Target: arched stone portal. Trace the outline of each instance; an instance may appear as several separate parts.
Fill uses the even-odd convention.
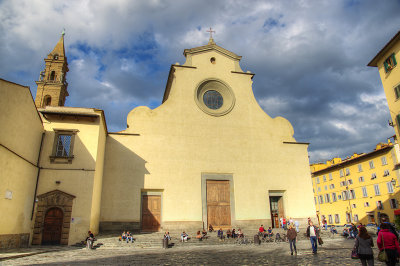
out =
[[[48,244],[56,244],[67,245],[69,236],[72,207],[75,196],[69,194],[58,190],[54,190],[38,196],[37,210],[32,243],[33,245]]]

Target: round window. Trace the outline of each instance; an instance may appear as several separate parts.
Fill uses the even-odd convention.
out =
[[[215,110],[220,109],[223,104],[223,99],[222,95],[218,92],[214,90],[209,90],[204,93],[203,98],[204,104],[209,108]]]
[[[204,112],[210,115],[215,116],[221,116],[226,114],[230,112],[234,106],[235,98],[233,92],[229,86],[224,82],[220,80],[216,79],[208,79],[202,81],[197,87],[195,91],[195,101],[199,108]]]

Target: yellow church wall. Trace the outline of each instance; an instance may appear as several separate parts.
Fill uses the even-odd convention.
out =
[[[91,217],[90,230],[96,234],[99,232],[100,213],[101,207],[101,200],[103,172],[104,166],[105,148],[107,132],[105,122],[106,121],[102,119],[104,116],[103,112],[97,111],[100,115],[100,123],[98,128],[99,132],[97,148],[96,163],[94,177],[93,191],[92,204]]]
[[[34,200],[34,190],[38,172],[37,163],[43,129],[40,118],[36,110],[29,88],[0,79],[0,123],[1,127],[0,134],[0,191],[1,195],[0,200],[0,248],[10,248],[14,247],[27,246],[29,242],[32,209]]]
[[[85,239],[88,230],[92,230],[98,234],[98,220],[100,200],[99,192],[101,189],[102,166],[104,155],[105,127],[100,114],[95,118],[83,118],[66,116],[62,114],[62,111],[78,112],[85,112],[91,114],[97,114],[93,109],[58,107],[48,107],[45,109],[40,109],[41,112],[48,111],[61,112],[59,117],[54,117],[44,114],[44,124],[46,131],[46,136],[43,145],[43,149],[41,157],[41,164],[42,168],[39,182],[38,195],[57,190],[67,193],[74,196],[71,217],[68,241],[69,246]],[[52,155],[54,143],[54,129],[73,130],[77,130],[74,141],[73,150],[73,158],[71,163],[51,163],[50,156]]]
[[[0,134],[0,191],[1,195],[0,200],[0,248],[14,248],[28,245],[29,241],[32,207],[33,208],[35,185],[38,171],[37,164],[38,157],[43,130],[40,118],[36,110],[29,88],[24,86],[0,79],[0,123],[1,127]]]
[[[182,66],[173,66],[174,70],[172,84],[166,101],[159,107],[153,110],[146,107],[135,108],[128,115],[127,122],[129,127],[121,133],[130,134],[137,134],[141,136],[123,135],[111,135],[107,141],[101,219],[108,222],[113,221],[136,222],[140,221],[140,190],[162,190],[162,222],[171,226],[183,221],[202,224],[202,197],[201,178],[203,173],[229,174],[233,176],[234,196],[233,225],[251,221],[266,221],[270,220],[269,205],[269,190],[283,191],[286,215],[298,218],[305,218],[315,215],[307,154],[307,144],[284,144],[283,142],[294,142],[292,126],[286,119],[279,117],[273,119],[263,112],[252,93],[252,74],[230,72],[237,70],[234,60],[215,51],[191,55],[191,60]],[[214,116],[204,113],[195,102],[196,88],[201,82],[211,78],[221,80],[232,90],[235,100],[233,109],[227,114],[220,116]],[[213,56],[216,60],[215,65],[209,61]]]

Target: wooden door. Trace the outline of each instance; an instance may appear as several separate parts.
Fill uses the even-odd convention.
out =
[[[278,201],[278,213],[279,219],[281,218],[285,218],[284,208],[283,203],[283,197],[280,197]]]
[[[226,229],[231,228],[231,221],[230,198],[230,186],[229,181],[225,181],[207,180],[207,221],[208,225],[212,224],[213,228],[217,230],[221,227],[222,229]]]
[[[57,208],[52,208],[47,211],[47,212],[45,216],[42,237],[42,244],[46,245],[51,244],[49,245],[60,244],[61,240],[61,236],[63,221],[63,213],[61,209]]]
[[[142,231],[159,231],[160,227],[161,219],[161,196],[155,195],[143,195],[142,200]]]

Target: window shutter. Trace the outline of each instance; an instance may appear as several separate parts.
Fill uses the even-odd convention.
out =
[[[391,56],[393,62],[393,66],[397,65],[396,59],[395,56],[394,52]]]
[[[384,63],[385,72],[388,72],[388,65],[386,61]]]

